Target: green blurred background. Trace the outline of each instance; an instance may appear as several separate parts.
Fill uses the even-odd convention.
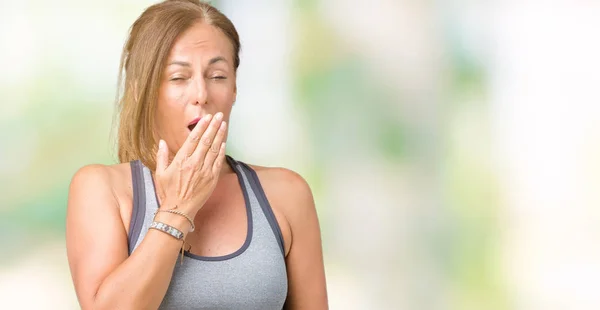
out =
[[[600,210],[600,57],[600,3],[593,1],[539,3],[535,1],[447,1],[381,0],[367,1],[329,0],[243,1],[212,1],[234,21],[243,42],[238,79],[238,97],[231,121],[229,154],[251,164],[288,167],[302,174],[313,188],[321,223],[331,309],[600,309],[600,249]],[[116,163],[115,148],[111,139],[118,61],[129,26],[152,1],[0,1],[0,248],[0,300],[4,309],[78,309],[67,263],[64,238],[65,210],[70,178],[79,167],[92,163]]]

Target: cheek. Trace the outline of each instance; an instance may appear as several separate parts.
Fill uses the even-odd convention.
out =
[[[181,114],[185,106],[186,100],[186,94],[188,93],[185,88],[186,87],[180,86],[169,85],[162,88],[159,95],[158,108],[159,113],[167,120],[177,115]]]
[[[207,85],[209,98],[209,102],[210,102],[217,106],[219,111],[225,112],[230,110],[234,100],[235,96],[235,86],[224,83],[220,84],[215,83]]]
[[[164,104],[166,108],[174,108],[178,106],[182,106],[185,105],[185,100],[187,91],[185,87],[180,85],[169,85],[164,87],[162,93],[161,100]]]
[[[164,87],[160,90],[157,106],[156,124],[160,135],[164,137],[168,130],[176,124],[173,124],[180,119],[185,107],[185,91],[180,87]]]

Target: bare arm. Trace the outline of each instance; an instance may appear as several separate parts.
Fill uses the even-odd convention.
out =
[[[134,253],[128,258],[127,236],[120,215],[117,201],[112,192],[107,167],[96,165],[85,167],[78,171],[72,180],[69,194],[66,229],[68,258],[77,295],[82,309],[157,309],[167,290],[175,264],[182,242],[162,232],[150,230]],[[178,228],[183,232],[187,232],[190,224],[184,219],[171,214],[160,214],[162,221]]]
[[[158,309],[167,290],[182,242],[163,232],[150,229],[133,254],[128,256],[126,232],[120,217],[118,201],[113,193],[109,168],[101,165],[85,166],[78,171],[72,180],[69,194],[67,216],[67,251],[71,272],[79,302],[83,309]],[[226,126],[220,113],[214,118],[210,115],[205,116],[192,131],[172,162],[168,162],[168,146],[161,140],[157,158],[156,176],[157,194],[164,209],[176,208],[193,218],[214,190],[225,155],[225,139]],[[185,234],[189,231],[190,225],[184,217],[162,212],[154,219],[177,228]]]
[[[286,259],[288,279],[288,295],[284,309],[328,309],[328,302],[320,230],[313,197],[309,186],[301,176],[289,170],[278,168],[279,172],[277,177],[279,185],[275,188],[277,192],[272,194],[279,196],[280,206],[290,226],[292,234],[292,240],[290,249]]]

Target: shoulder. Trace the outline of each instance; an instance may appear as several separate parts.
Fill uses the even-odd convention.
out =
[[[281,212],[288,223],[292,231],[295,227],[302,226],[304,221],[308,218],[316,216],[315,206],[312,191],[306,179],[297,172],[286,168],[276,167],[266,167],[249,165],[257,174],[268,200],[275,212]]]
[[[115,164],[111,165],[95,164],[86,165],[78,169],[73,176],[71,180],[71,186],[83,185],[92,186],[109,186],[123,180],[127,176],[131,176],[130,163],[124,163],[122,164]]]
[[[71,196],[78,196],[82,195],[89,196],[96,196],[100,195],[107,196],[111,196],[117,202],[121,200],[131,187],[131,171],[129,162],[121,164],[106,165],[100,164],[92,164],[81,167],[75,172],[71,180],[69,191],[70,198],[75,198]]]
[[[82,167],[76,171],[71,180],[70,187],[70,195],[76,194],[86,188],[96,188],[101,189],[106,187],[110,184],[111,176],[110,171],[106,165],[96,164],[91,164]]]
[[[279,167],[268,167],[252,165],[248,165],[255,170],[260,180],[263,187],[267,187],[278,196],[286,197],[291,200],[304,200],[308,199],[312,200],[312,192],[307,180],[298,173],[290,169]]]

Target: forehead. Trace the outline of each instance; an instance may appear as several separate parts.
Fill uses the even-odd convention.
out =
[[[192,26],[181,34],[175,41],[169,55],[169,60],[184,58],[191,61],[198,57],[202,58],[207,57],[221,56],[226,58],[230,63],[232,60],[232,46],[226,35],[219,29],[203,22],[197,22]]]

